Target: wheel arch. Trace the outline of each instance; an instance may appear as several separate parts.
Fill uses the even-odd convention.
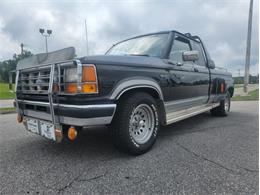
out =
[[[234,87],[233,86],[229,86],[227,90],[230,94],[230,97],[232,97],[234,93]]]
[[[145,90],[152,93],[151,95],[155,95],[156,96],[161,100],[163,101],[163,94],[160,85],[154,80],[149,78],[145,78],[133,77],[134,78],[125,79],[119,82],[114,88],[110,96],[110,99],[118,100],[124,94],[130,92],[128,91],[141,90]]]
[[[164,99],[162,91],[158,83],[154,80],[147,78],[148,79],[138,78],[131,78],[133,79],[128,79],[120,82],[114,89],[111,94],[110,98],[116,100],[114,101],[119,101],[130,95],[134,93],[140,92],[144,92],[150,95],[156,100],[159,111],[160,123],[165,126],[166,117],[164,105]]]

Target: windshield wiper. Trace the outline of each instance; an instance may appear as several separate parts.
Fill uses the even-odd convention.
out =
[[[147,54],[129,54],[127,55],[138,56],[142,56],[151,57]]]

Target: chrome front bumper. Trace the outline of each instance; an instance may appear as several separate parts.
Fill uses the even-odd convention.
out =
[[[81,105],[61,104],[53,103],[55,122],[59,124],[62,124],[78,126],[90,126],[103,125],[110,124],[113,118],[116,108],[116,104],[110,103],[112,104],[107,104],[85,105]],[[48,121],[52,121],[52,114],[47,112],[43,112],[38,110],[27,109],[25,105],[46,107],[46,108],[50,109],[50,102],[43,102],[23,100],[17,100],[15,103],[18,113],[24,116],[31,117]],[[17,108],[17,101],[19,106]]]

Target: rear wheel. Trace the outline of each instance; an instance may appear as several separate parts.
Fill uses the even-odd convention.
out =
[[[211,109],[211,114],[214,116],[227,116],[230,110],[231,101],[230,94],[231,93],[227,92],[225,98],[225,99],[220,101],[220,105],[218,107]]]
[[[118,149],[128,153],[136,155],[143,154],[151,148],[155,142],[157,135],[159,126],[158,109],[157,105],[154,99],[149,94],[140,92],[131,95],[125,98],[119,103],[118,108],[112,123],[112,127],[111,131],[115,145]]]

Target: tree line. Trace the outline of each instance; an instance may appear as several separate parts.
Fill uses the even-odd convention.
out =
[[[249,83],[251,84],[255,84],[259,83],[259,74],[255,76],[251,75],[249,75]],[[233,77],[234,83],[235,84],[244,84],[244,77],[240,76],[236,77]]]
[[[7,60],[3,61],[0,61],[0,82],[5,82],[5,83],[9,82],[9,75],[10,71],[15,70],[18,62],[20,60],[28,57],[33,55],[30,51],[26,50],[24,50],[22,54],[14,54],[12,59]]]

